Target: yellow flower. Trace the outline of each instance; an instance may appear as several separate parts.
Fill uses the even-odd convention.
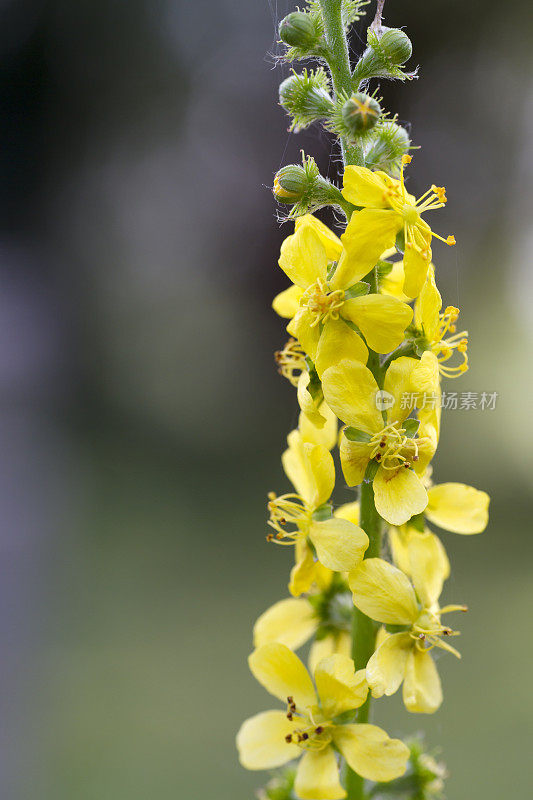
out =
[[[277,602],[260,615],[254,626],[253,640],[255,648],[274,642],[280,643],[288,647],[292,650],[296,650],[304,644],[317,632],[319,621],[312,603],[307,598],[288,598]],[[351,650],[351,635],[346,631],[339,630],[313,642],[310,649],[308,661],[310,671],[314,670],[320,660],[335,654],[350,656]]]
[[[399,740],[389,738],[385,731],[373,725],[361,724],[342,724],[337,718],[346,712],[360,707],[365,701],[368,689],[363,669],[355,673],[353,660],[341,655],[334,655],[320,661],[314,672],[314,685],[308,672],[298,657],[283,644],[273,643],[257,648],[248,659],[253,674],[269,693],[287,704],[287,712],[273,710],[260,713],[244,722],[236,738],[241,763],[245,768],[256,770],[275,768],[301,756],[295,780],[295,794],[303,800],[340,800],[347,795],[340,782],[338,759],[334,747],[339,751],[353,770],[366,779],[377,781],[389,781],[405,773],[409,749]]]
[[[395,693],[403,681],[403,699],[408,712],[432,713],[438,709],[442,701],[442,690],[439,676],[430,652],[436,646],[460,657],[459,653],[441,638],[458,634],[441,623],[441,615],[456,610],[466,610],[465,606],[448,606],[441,609],[437,602],[449,570],[449,565],[440,542],[433,534],[420,533],[411,538],[407,546],[408,567],[411,580],[400,569],[379,558],[366,559],[350,574],[349,581],[355,605],[365,614],[375,620],[390,625],[401,626],[404,630],[384,637],[367,664],[366,674],[373,696],[378,697]]]
[[[370,370],[360,363],[344,361],[327,369],[322,376],[323,391],[327,404],[348,427],[344,430],[340,445],[341,464],[348,486],[361,484],[370,461],[375,460],[377,468],[373,482],[376,508],[381,516],[392,525],[400,525],[426,508],[428,499],[426,490],[420,478],[435,451],[437,443],[437,432],[430,419],[424,420],[418,437],[403,425],[410,412],[409,404],[403,402],[402,397],[412,391],[414,375],[423,363],[413,358],[401,357],[392,362],[386,373],[384,384],[384,395],[378,395],[378,386]],[[383,413],[377,407],[378,397],[388,398],[392,404]]]
[[[468,357],[467,353],[468,339],[468,331],[456,332],[456,322],[460,313],[458,308],[449,305],[441,314],[442,300],[435,282],[434,267],[430,265],[425,283],[415,305],[415,324],[420,330],[428,346],[437,358],[440,372],[443,376],[451,378],[459,376],[468,370]],[[455,366],[451,367],[445,364],[455,352],[460,353],[463,360]]]
[[[446,203],[445,188],[433,186],[417,200],[405,190],[404,166],[411,161],[411,156],[403,155],[401,177],[398,181],[379,171],[373,172],[364,167],[347,166],[344,174],[343,197],[363,210],[353,213],[341,240],[346,252],[346,263],[357,280],[368,271],[360,273],[357,268],[365,269],[367,265],[367,255],[375,256],[375,264],[382,252],[394,245],[397,233],[403,230],[405,241],[404,265],[405,277],[403,290],[408,297],[414,298],[418,295],[423,285],[431,259],[431,238],[436,237],[450,245],[456,244],[453,235],[444,239],[432,231],[429,225],[421,217],[422,213],[443,207]]]
[[[488,509],[490,501],[489,495],[485,492],[461,483],[450,482],[431,486],[428,490],[428,505],[425,511],[426,516],[429,521],[446,530],[461,534],[475,534],[483,532],[488,523]]]
[[[329,517],[330,510],[326,505],[334,488],[335,478],[334,461],[329,451],[324,445],[305,442],[299,430],[293,430],[288,437],[288,447],[282,456],[282,465],[296,492],[278,496],[270,492],[268,507],[270,515],[269,524],[276,532],[268,537],[270,541],[295,546],[296,563],[291,573],[289,588],[292,595],[297,596],[308,590],[314,581],[320,582],[321,573],[324,569],[342,572],[349,571],[362,559],[368,546],[368,537],[361,528],[344,519]]]
[[[341,242],[320,222],[309,216],[302,218],[294,233],[283,242],[279,264],[295,285],[275,298],[273,305],[278,313],[291,319],[287,329],[297,340],[315,365],[319,375],[331,364],[342,358],[366,363],[368,356],[367,345],[378,353],[389,353],[403,341],[405,329],[412,320],[412,308],[393,297],[377,294],[360,294],[360,286],[351,296],[350,291],[359,279],[344,268],[342,280],[334,271],[332,278],[329,265],[340,258],[338,270],[343,262]],[[366,341],[353,329],[356,325]]]

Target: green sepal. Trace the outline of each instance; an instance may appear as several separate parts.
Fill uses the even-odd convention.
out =
[[[410,630],[410,626],[391,624],[385,624],[385,628],[388,633],[392,634],[404,632]]]
[[[381,279],[389,275],[393,267],[393,263],[383,260],[379,260],[376,268],[377,272],[378,279]]]
[[[333,511],[331,503],[324,503],[313,512],[312,517],[313,521],[323,521],[331,518]]]
[[[405,239],[403,227],[398,233],[396,237],[395,244],[397,250],[403,255],[405,251]]]
[[[422,513],[415,515],[409,520],[409,525],[415,529],[420,532],[424,532],[425,528],[425,515]]]
[[[418,430],[420,423],[419,419],[412,418],[408,418],[402,423],[402,427],[405,431],[406,435],[410,438],[414,438]]]
[[[309,376],[309,382],[307,388],[308,393],[310,394],[314,402],[318,405],[323,400],[322,385],[314,364],[307,355],[305,359],[308,368]]]
[[[346,300],[355,298],[363,296],[369,293],[370,289],[370,284],[364,281],[360,281],[350,287],[345,291],[344,298]]]
[[[414,351],[419,358],[421,358],[424,352],[431,349],[431,344],[423,337],[421,336],[414,339],[412,343]]]
[[[379,462],[374,459],[372,459],[369,463],[365,472],[364,479],[363,479],[365,483],[369,483],[373,481],[379,467]]]
[[[360,443],[369,443],[372,437],[368,433],[364,431],[354,427],[349,426],[344,429],[344,434],[349,441]]]

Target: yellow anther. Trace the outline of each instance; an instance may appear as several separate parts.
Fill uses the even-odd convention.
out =
[[[300,300],[300,305],[307,308],[313,318],[310,327],[314,327],[320,323],[325,322],[328,318],[335,320],[339,318],[339,311],[344,302],[344,290],[329,291],[327,283],[320,278],[315,283],[305,291]]]
[[[403,165],[407,165],[411,163],[413,157],[407,154],[404,154],[402,157],[402,163]]]
[[[446,243],[451,246],[455,245],[456,244],[456,240],[454,236],[453,235],[449,235],[446,239]]]
[[[293,386],[297,386],[300,374],[307,369],[305,358],[305,353],[296,339],[290,338],[281,351],[277,351],[273,354],[278,367],[278,372],[284,377],[289,380]]]

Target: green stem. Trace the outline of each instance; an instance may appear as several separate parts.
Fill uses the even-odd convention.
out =
[[[320,0],[322,15],[327,46],[327,50],[324,55],[330,70],[335,96],[341,93],[352,94],[352,78],[346,30],[342,22],[342,0]],[[360,146],[348,143],[341,137],[341,145],[344,164],[364,165],[364,160],[362,150]]]

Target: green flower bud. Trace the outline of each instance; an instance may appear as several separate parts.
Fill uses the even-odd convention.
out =
[[[346,208],[346,203],[339,189],[321,175],[316,163],[311,156],[303,159],[303,165],[288,165],[280,169],[276,174],[274,179],[273,192],[278,201],[293,206],[290,216],[298,216],[306,213],[310,213],[326,205],[337,205],[342,208]]]
[[[374,128],[365,143],[364,153],[366,166],[370,169],[377,169],[382,170],[394,176],[399,176],[401,157],[409,151],[411,144],[409,136],[405,129],[392,121],[384,121]]]
[[[372,129],[378,121],[381,114],[381,108],[378,102],[370,96],[363,93],[356,93],[349,98],[344,104],[341,111],[343,122],[347,129],[355,136],[359,136],[363,133]]]
[[[390,63],[397,66],[404,64],[412,55],[412,44],[408,36],[402,30],[393,28],[387,29],[381,29],[385,32],[379,37],[379,47],[382,52]]]
[[[305,69],[301,74],[293,74],[283,81],[279,88],[279,96],[280,104],[293,118],[291,129],[301,130],[317,120],[326,118],[333,112],[334,104],[329,93],[329,82],[323,69],[318,69],[314,72],[310,70],[309,74]]]
[[[281,40],[290,47],[296,48],[302,51],[310,51],[314,49],[318,43],[321,37],[321,33],[317,28],[315,16],[308,13],[297,11],[289,14],[280,22],[279,29],[279,35]]]
[[[373,77],[380,77],[403,80],[412,78],[417,73],[406,73],[400,68],[410,57],[412,53],[412,45],[407,35],[400,29],[382,28],[378,31],[369,29],[368,36],[368,45],[356,66],[353,75],[355,84]]]

